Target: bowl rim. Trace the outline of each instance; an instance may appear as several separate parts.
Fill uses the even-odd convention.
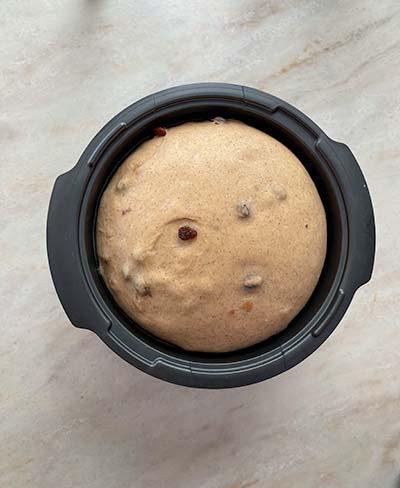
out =
[[[180,385],[204,388],[224,388],[241,386],[258,382],[276,375],[296,365],[316,350],[337,326],[348,307],[356,290],[370,279],[373,267],[375,248],[375,229],[372,205],[366,183],[357,162],[348,147],[330,139],[319,127],[300,111],[283,101],[267,93],[244,86],[221,83],[201,83],[170,88],[146,97],[126,108],[105,125],[88,145],[75,167],[57,178],[51,198],[47,224],[47,246],[50,269],[57,293],[66,313],[75,326],[92,330],[116,353],[133,365],[156,377]],[[337,207],[338,230],[340,227],[340,251],[334,278],[326,298],[310,322],[290,340],[272,347],[265,353],[256,347],[244,354],[240,351],[225,355],[187,353],[148,337],[139,330],[128,326],[123,316],[111,306],[99,284],[97,269],[91,254],[94,240],[93,229],[93,215],[107,180],[119,165],[122,148],[129,147],[130,152],[149,136],[149,128],[161,125],[160,121],[168,123],[193,119],[193,113],[200,119],[211,113],[218,115],[218,110],[241,114],[268,125],[304,150],[332,188],[332,200]],[[97,182],[103,179],[101,189]]]

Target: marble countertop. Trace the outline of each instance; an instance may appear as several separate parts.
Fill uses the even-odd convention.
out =
[[[0,15],[0,155],[0,259],[0,387],[0,487],[113,488],[278,488],[398,488],[400,484],[400,253],[400,6],[398,1],[346,0],[220,0],[155,0],[68,0],[3,0]],[[171,385],[153,378],[124,363],[92,333],[71,327],[55,294],[48,269],[45,245],[45,225],[49,196],[56,176],[73,166],[88,142],[109,118],[138,98],[168,86],[198,81],[224,81],[250,85],[268,91],[296,105],[334,138],[350,145],[368,181],[374,204],[377,226],[377,254],[373,280],[359,291],[340,326],[319,350],[295,368],[267,382],[234,390],[202,391]]]

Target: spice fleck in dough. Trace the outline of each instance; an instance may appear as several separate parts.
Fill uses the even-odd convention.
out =
[[[97,225],[97,248],[101,272],[115,300],[127,314],[156,336],[189,350],[209,352],[222,352],[240,349],[261,341],[283,330],[304,306],[316,285],[324,262],[326,250],[326,221],[323,206],[313,182],[296,156],[278,141],[258,130],[237,121],[210,121],[186,123],[161,132],[134,151],[120,167],[106,189],[100,203]]]

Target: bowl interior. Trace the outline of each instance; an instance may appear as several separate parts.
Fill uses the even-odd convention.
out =
[[[112,315],[124,325],[129,331],[154,348],[172,356],[193,362],[230,362],[248,359],[271,352],[293,342],[300,336],[309,332],[313,326],[313,319],[326,301],[338,279],[338,274],[341,267],[343,243],[343,223],[337,189],[333,183],[333,176],[329,168],[314,151],[310,149],[310,144],[304,144],[304,138],[293,132],[271,115],[267,117],[265,110],[258,113],[255,109],[250,113],[243,105],[232,106],[228,103],[209,102],[194,109],[183,106],[175,109],[157,112],[132,130],[128,129],[106,150],[97,164],[88,186],[84,228],[86,253],[95,286]],[[248,348],[228,353],[213,354],[188,352],[153,336],[129,318],[114,301],[97,270],[97,263],[95,239],[95,226],[99,201],[104,190],[117,168],[136,147],[153,136],[152,129],[157,126],[173,126],[189,121],[198,121],[212,118],[216,116],[237,119],[261,130],[277,139],[295,153],[307,170],[317,187],[326,212],[328,235],[326,260],[318,283],[311,297],[305,306],[284,331],[262,342]]]

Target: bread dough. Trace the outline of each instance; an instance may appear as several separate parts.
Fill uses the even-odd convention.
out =
[[[262,341],[283,330],[305,305],[318,281],[326,253],[326,220],[323,206],[313,182],[304,167],[291,151],[275,139],[256,129],[234,120],[187,123],[168,129],[165,136],[156,136],[136,149],[119,167],[102,196],[98,213],[96,236],[100,272],[117,303],[134,320],[154,335],[188,350],[208,352],[233,351]]]

